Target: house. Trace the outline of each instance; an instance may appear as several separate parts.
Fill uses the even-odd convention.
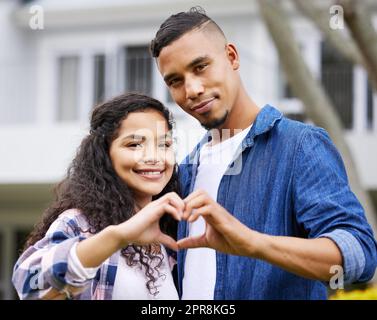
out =
[[[178,160],[192,148],[204,131],[197,122],[182,112],[173,102],[148,51],[149,43],[163,20],[170,15],[199,4],[221,25],[228,39],[236,44],[241,58],[241,75],[251,95],[260,106],[269,103],[276,106],[289,116],[301,120],[305,119],[302,104],[290,93],[283,75],[276,52],[259,14],[256,2],[248,0],[204,0],[198,1],[168,0],[41,0],[27,1],[1,0],[0,5],[0,36],[2,47],[0,54],[0,284],[0,299],[11,299],[16,297],[10,281],[13,266],[25,238],[52,198],[53,185],[62,178],[81,140],[88,130],[89,114],[94,105],[119,93],[136,90],[149,94],[162,101],[173,111],[177,122]],[[344,133],[354,157],[363,184],[377,199],[377,97],[368,84],[366,72],[341,58],[323,39],[319,31],[297,11],[291,14],[293,28],[303,56],[314,75],[320,79],[334,102],[345,127]]]

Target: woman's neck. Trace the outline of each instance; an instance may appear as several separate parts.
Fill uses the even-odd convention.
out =
[[[142,209],[152,201],[152,196],[147,196],[139,197],[135,196],[135,206],[136,211],[140,211]]]

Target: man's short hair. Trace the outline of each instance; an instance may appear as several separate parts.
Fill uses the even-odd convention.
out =
[[[163,48],[167,46],[179,38],[186,33],[194,29],[199,28],[205,23],[213,27],[224,36],[224,34],[220,27],[209,17],[206,14],[205,10],[199,6],[190,8],[188,12],[182,12],[172,15],[167,19],[163,22],[156,34],[155,38],[151,41],[150,48],[151,53],[153,57],[157,58]]]

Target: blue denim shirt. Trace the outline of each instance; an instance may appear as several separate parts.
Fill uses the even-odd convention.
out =
[[[321,237],[331,238],[338,246],[343,256],[344,282],[367,281],[373,277],[377,262],[377,245],[371,228],[366,220],[362,206],[350,189],[345,169],[341,157],[324,129],[287,119],[276,109],[267,104],[259,113],[255,121],[221,180],[218,191],[217,201],[239,220],[250,228],[269,235],[298,237],[311,239]],[[217,267],[214,299],[327,299],[327,286],[320,281],[307,279],[286,271],[265,261],[247,257],[231,255],[216,252]],[[183,196],[187,196],[193,190],[201,146],[210,140],[208,132],[191,154],[187,156],[178,169]],[[185,259],[187,250],[179,250],[178,255],[178,268],[179,286],[181,295]],[[180,222],[178,230],[178,239],[188,236],[187,222]]]

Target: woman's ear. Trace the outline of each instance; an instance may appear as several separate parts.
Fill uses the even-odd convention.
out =
[[[228,43],[226,46],[227,54],[228,58],[231,63],[233,70],[238,70],[240,64],[238,52],[235,45],[231,43]]]

